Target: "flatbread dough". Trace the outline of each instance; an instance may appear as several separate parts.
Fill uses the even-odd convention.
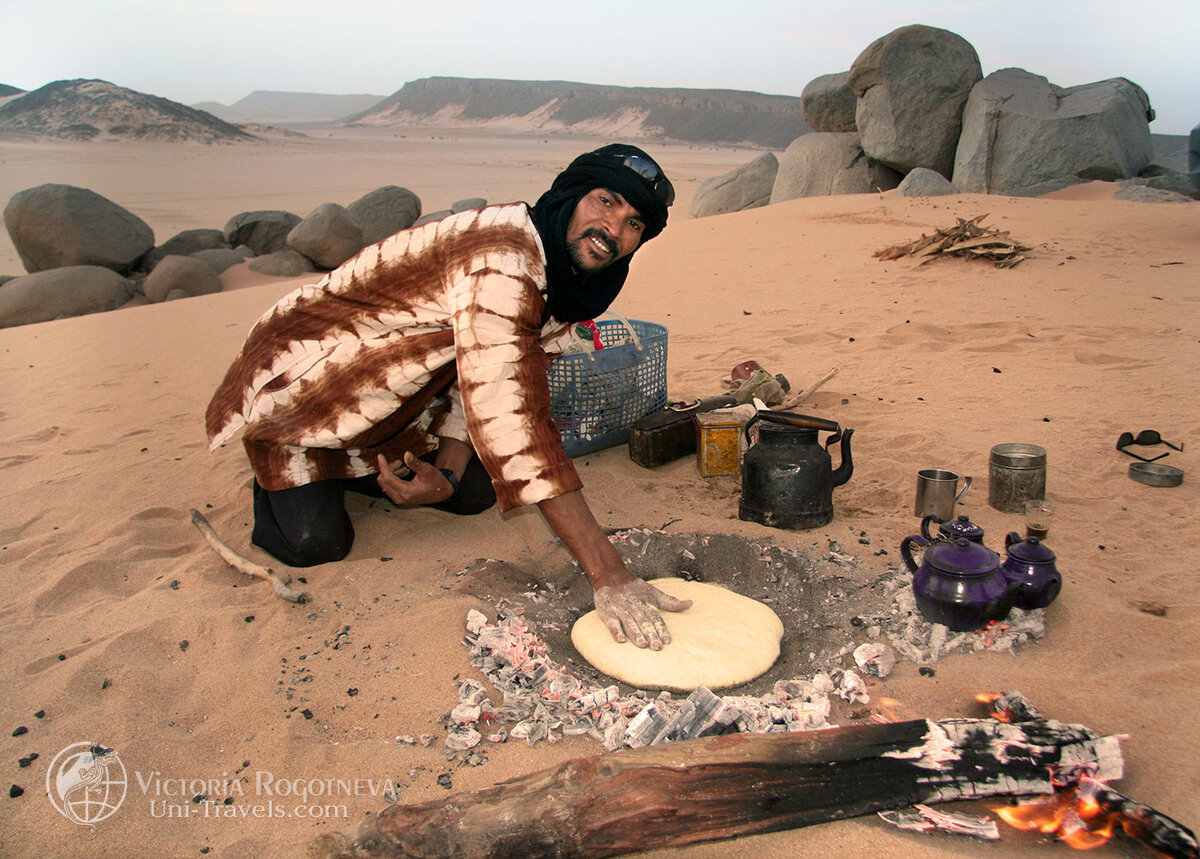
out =
[[[677,578],[662,578],[649,583],[675,597],[693,600],[693,605],[684,612],[661,612],[673,640],[659,652],[637,647],[631,642],[617,643],[595,610],[584,615],[573,625],[571,637],[576,650],[598,671],[638,688],[691,691],[702,685],[715,689],[743,684],[766,672],[779,656],[783,625],[775,613],[764,604],[721,587]]]

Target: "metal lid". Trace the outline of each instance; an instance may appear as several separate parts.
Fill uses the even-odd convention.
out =
[[[1184,471],[1176,467],[1150,462],[1135,462],[1130,464],[1129,471],[1129,476],[1136,481],[1153,486],[1162,486],[1171,487],[1180,485],[1183,481]]]
[[[972,541],[964,537],[959,537],[952,543],[937,543],[925,551],[925,561],[930,567],[949,574],[958,575],[978,575],[991,574],[999,568],[999,555],[981,544]]]
[[[1053,551],[1039,541],[1039,537],[1031,536],[1023,540],[1019,539],[1009,545],[1008,550],[1009,557],[1025,563],[1036,564],[1044,564],[1053,563],[1056,559]]]
[[[994,446],[991,450],[990,461],[994,464],[1012,468],[1040,468],[1045,466],[1047,453],[1045,448],[1035,444],[1019,443],[1006,443]]]

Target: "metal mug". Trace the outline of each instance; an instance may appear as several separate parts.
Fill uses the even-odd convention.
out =
[[[923,518],[932,514],[943,521],[950,521],[954,516],[955,508],[969,489],[972,483],[971,476],[961,476],[951,471],[939,469],[923,469],[918,472],[918,476],[914,511],[916,516]],[[959,479],[963,481],[962,490],[958,490]]]

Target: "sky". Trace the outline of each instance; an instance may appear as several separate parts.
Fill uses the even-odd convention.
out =
[[[257,90],[390,95],[409,81],[432,76],[570,81],[609,85],[735,89],[796,96],[816,76],[845,71],[872,41],[903,25],[922,24],[953,31],[975,46],[984,74],[1006,67],[1021,67],[1063,87],[1126,76],[1146,90],[1157,114],[1152,133],[1185,134],[1200,121],[1200,2],[1193,0],[955,0],[905,3],[894,0],[609,0],[597,3],[556,0],[99,0],[0,0],[4,37],[0,60],[0,83],[31,90],[58,79],[95,78],[186,104],[213,101],[229,105]]]

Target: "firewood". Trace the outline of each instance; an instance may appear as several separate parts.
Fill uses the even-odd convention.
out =
[[[1045,720],[1015,725],[990,720],[954,719],[937,722],[922,720],[781,734],[729,734],[577,759],[487,788],[417,805],[394,805],[365,821],[354,835],[325,835],[310,846],[309,855],[318,859],[364,859],[368,857],[600,857],[793,828],[914,805],[1007,795],[1052,794],[1056,785],[1090,773],[1102,779],[1119,778],[1123,767],[1118,736],[1101,736],[1084,727]]]
[[[922,265],[945,255],[992,259],[997,267],[1008,268],[1023,260],[1022,252],[1030,249],[1011,239],[1010,233],[981,225],[986,214],[967,220],[958,217],[956,227],[936,230],[932,236],[923,235],[918,239],[905,244],[888,247],[875,252],[874,256],[884,261],[894,260],[904,256],[920,257]]]
[[[271,583],[276,594],[287,601],[298,603],[306,603],[309,599],[307,592],[298,591],[288,587],[291,580],[289,575],[282,579],[270,569],[257,564],[242,556],[226,544],[216,533],[204,515],[194,508],[190,508],[191,521],[221,558],[236,569],[245,574]]]

